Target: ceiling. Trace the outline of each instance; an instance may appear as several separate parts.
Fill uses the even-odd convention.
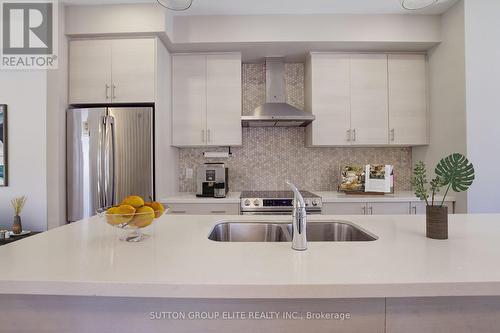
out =
[[[187,12],[173,13],[177,15],[257,15],[280,14],[409,14],[440,14],[444,12],[459,0],[440,0],[438,4],[427,9],[419,11],[407,11],[401,8],[399,0],[195,0],[192,6]],[[104,4],[143,3],[155,3],[155,0],[60,0],[60,2],[77,5]]]

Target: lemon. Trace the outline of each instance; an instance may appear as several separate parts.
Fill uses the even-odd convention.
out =
[[[143,206],[144,206],[144,200],[139,196],[128,196],[122,201],[122,205],[129,205],[137,209]]]
[[[143,228],[149,226],[153,221],[155,217],[155,212],[152,207],[144,206],[139,208],[138,208],[132,222],[130,223],[132,224],[139,228]]]
[[[155,214],[155,218],[159,218],[164,213],[165,209],[163,205],[161,203],[157,202],[147,202],[149,203],[145,203],[145,206],[151,207],[154,210]]]

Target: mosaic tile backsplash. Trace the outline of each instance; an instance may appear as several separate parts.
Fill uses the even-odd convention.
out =
[[[230,191],[255,190],[286,190],[285,180],[289,180],[297,184],[300,188],[311,190],[336,191],[339,180],[339,169],[343,165],[376,163],[394,165],[395,175],[395,190],[399,191],[412,189],[410,184],[412,169],[411,148],[305,148],[305,128],[243,128],[243,147],[232,147],[232,156],[228,159],[205,159],[202,153],[206,151],[227,151],[227,148],[186,148],[180,149],[179,167],[180,171],[180,192],[196,192],[195,179],[186,179],[186,167],[194,170],[205,162],[225,162],[229,168],[229,187]],[[243,82],[243,91],[242,112],[247,115],[256,107],[265,102],[265,64],[244,64],[242,76]],[[304,64],[286,64],[285,68],[286,74],[287,102],[302,110],[304,106]]]

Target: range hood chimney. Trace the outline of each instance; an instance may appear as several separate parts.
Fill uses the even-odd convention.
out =
[[[301,127],[306,126],[314,120],[315,116],[310,113],[298,109],[291,105],[286,103],[285,67],[284,58],[266,58],[266,103],[256,108],[253,113],[247,116],[242,116],[242,125],[245,127]]]

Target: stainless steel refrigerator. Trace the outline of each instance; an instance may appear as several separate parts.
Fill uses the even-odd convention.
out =
[[[67,111],[67,185],[68,221],[72,222],[95,215],[96,209],[114,205],[122,201],[127,195],[139,195],[147,199],[154,199],[154,177],[153,130],[153,107],[103,107],[101,108],[72,108]]]

